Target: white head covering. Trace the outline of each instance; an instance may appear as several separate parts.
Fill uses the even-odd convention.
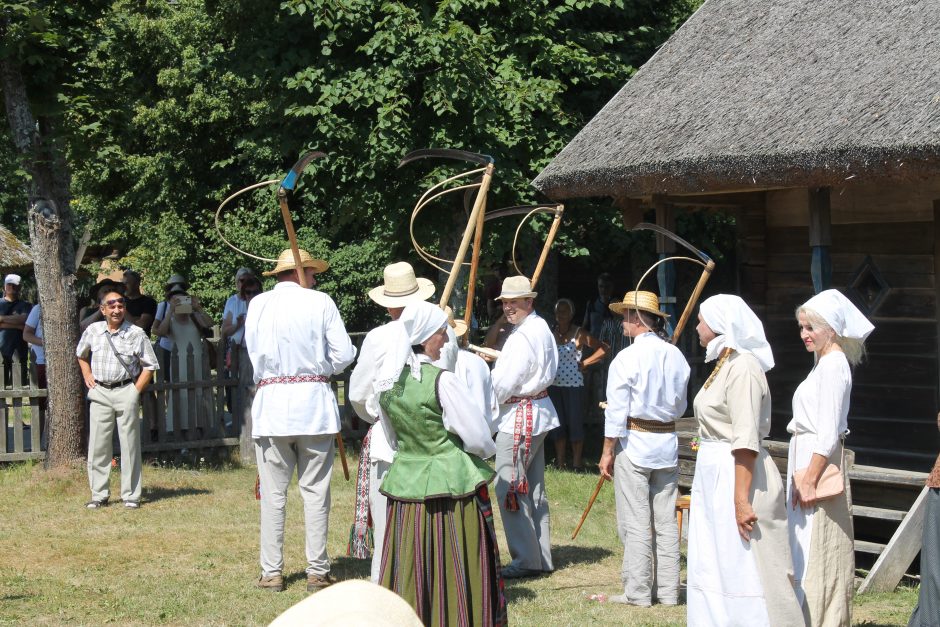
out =
[[[389,389],[397,382],[406,363],[410,368],[411,374],[416,380],[421,381],[420,362],[411,347],[422,343],[447,324],[446,314],[439,306],[423,301],[406,305],[400,318],[390,324],[393,329],[389,335],[388,349],[378,371],[374,385],[374,389],[377,394]]]
[[[771,348],[766,338],[762,324],[756,315],[739,296],[722,294],[710,297],[701,303],[700,314],[708,325],[718,336],[707,345],[705,362],[715,360],[725,348],[731,348],[740,353],[751,353],[757,358],[764,372],[775,366]]]
[[[431,364],[449,372],[455,372],[458,354],[460,349],[457,336],[454,330],[448,322],[447,333],[447,340],[441,350],[440,358]]]
[[[816,312],[822,317],[837,335],[842,337],[863,340],[874,330],[874,326],[851,301],[836,289],[828,289],[814,296],[801,306],[800,309],[808,309]]]

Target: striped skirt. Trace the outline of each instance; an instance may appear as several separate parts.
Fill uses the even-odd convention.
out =
[[[380,583],[409,602],[426,626],[498,626],[507,624],[506,602],[491,506],[487,488],[483,486],[474,495],[463,498],[434,498],[421,503],[401,501],[388,497],[387,522],[381,566]]]

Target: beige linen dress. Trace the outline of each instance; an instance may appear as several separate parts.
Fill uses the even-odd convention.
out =
[[[770,430],[770,395],[765,375],[757,359],[749,353],[733,353],[707,389],[703,387],[694,400],[694,412],[699,424],[700,445],[693,484],[688,567],[688,625],[765,625],[788,627],[805,624],[794,590],[793,569],[788,541],[783,482],[773,461],[760,443]],[[749,499],[758,519],[749,542],[744,542],[737,533],[734,505],[734,461],[732,450],[747,449],[757,452]]]

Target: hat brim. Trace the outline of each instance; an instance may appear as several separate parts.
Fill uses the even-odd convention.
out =
[[[385,286],[381,285],[370,290],[368,293],[370,299],[381,306],[389,308],[405,307],[409,304],[424,301],[433,296],[435,289],[433,282],[425,278],[416,278],[418,288],[416,291],[406,295],[397,296],[385,294]]]
[[[329,269],[329,264],[327,261],[318,259],[313,259],[302,262],[302,267],[313,269],[315,274],[318,274],[324,272]],[[295,265],[292,260],[291,262],[283,266],[279,265],[270,271],[263,272],[262,275],[266,277],[275,276],[283,272],[288,271],[295,270]]]
[[[621,314],[626,310],[636,310],[652,314],[666,319],[670,318],[670,315],[658,310],[638,305],[620,302],[618,303],[610,303],[609,308],[613,313]]]
[[[538,292],[525,292],[521,293],[513,293],[501,294],[493,300],[507,300],[523,298],[534,298],[538,296]]]
[[[455,320],[453,328],[455,336],[458,338],[462,337],[468,332],[469,328],[466,322],[462,320]]]

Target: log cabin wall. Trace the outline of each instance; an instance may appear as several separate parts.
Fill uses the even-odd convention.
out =
[[[857,452],[857,463],[929,471],[938,449],[936,414],[938,407],[938,286],[936,280],[938,256],[935,201],[940,198],[940,181],[907,185],[859,185],[829,189],[831,224],[831,284],[855,301],[877,327],[868,340],[869,359],[855,369],[847,445]],[[766,308],[762,313],[777,364],[768,376],[773,397],[773,438],[785,438],[793,391],[814,364],[800,341],[794,315],[795,308],[813,294],[809,223],[812,191],[806,188],[766,192]]]

